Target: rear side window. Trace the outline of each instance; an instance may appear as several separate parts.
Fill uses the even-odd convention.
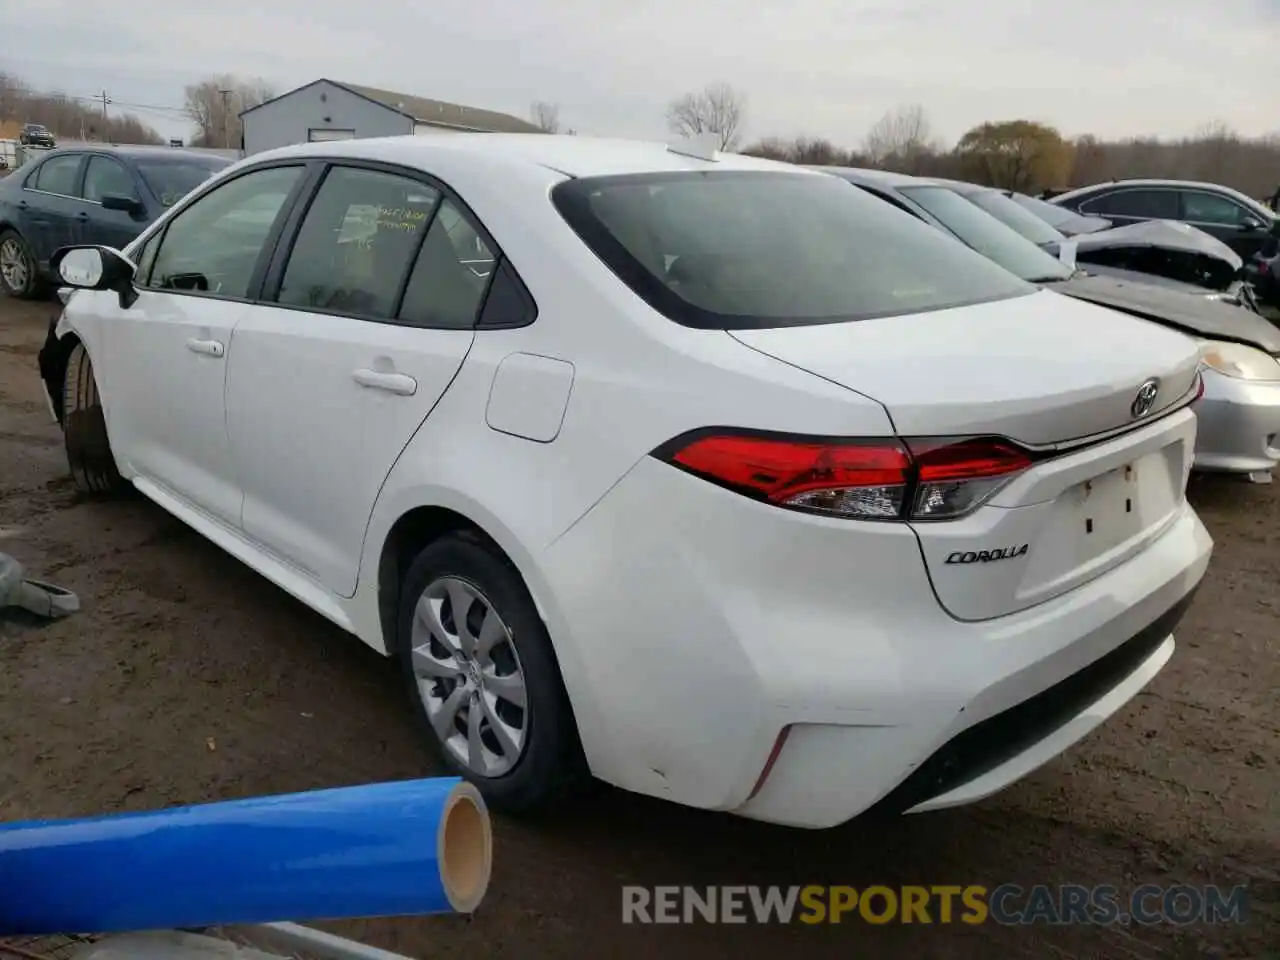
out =
[[[783,172],[717,171],[643,174],[567,180],[553,188],[552,199],[559,212],[590,249],[641,298],[670,319],[687,326],[710,329],[744,329],[846,321],[942,309],[1025,294],[1034,289],[940,231],[831,175]]]
[[[45,192],[65,196],[76,196],[76,183],[82,155],[73,154],[49,158],[37,171],[34,184],[35,189]]]
[[[286,265],[277,299],[283,305],[377,319],[392,319],[403,282],[418,252],[440,196],[437,190],[405,177],[361,168],[334,167],[329,171],[303,221]]]
[[[1117,191],[1081,203],[1079,209],[1083,212],[1092,214],[1122,216],[1146,219],[1179,219],[1178,194],[1171,190],[1130,189]]]
[[[438,329],[473,329],[495,266],[495,257],[485,242],[452,202],[446,199],[442,202],[425,238],[407,285],[398,317],[407,324]]]

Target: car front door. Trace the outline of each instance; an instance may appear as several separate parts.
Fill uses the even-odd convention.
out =
[[[46,267],[52,253],[59,248],[76,242],[77,221],[75,216],[82,211],[78,188],[85,155],[78,153],[68,153],[47,157],[27,179],[19,205],[29,226],[28,241],[42,269]]]
[[[115,158],[98,154],[89,154],[86,163],[82,194],[85,203],[84,208],[77,217],[77,243],[104,245],[121,250],[140,234],[146,225],[146,218],[138,187],[133,176],[126,167]],[[108,195],[121,196],[135,201],[140,205],[135,212],[105,208],[102,204],[103,197]]]
[[[1209,233],[1229,246],[1247,262],[1268,241],[1270,222],[1264,223],[1258,215],[1227,196],[1207,191],[1183,190],[1181,194],[1182,208],[1182,219],[1189,224]]]
[[[233,335],[261,281],[278,230],[305,177],[306,167],[297,164],[248,171],[212,189],[175,214],[138,254],[137,301],[123,309],[113,293],[95,293],[101,314],[103,361],[95,357],[95,369],[100,374],[113,451],[145,491],[148,484],[227,525],[238,528],[242,496],[231,458],[226,423],[225,389],[228,358],[234,354]],[[241,215],[249,208],[255,217]]]
[[[355,165],[334,165],[327,172],[305,214],[295,213],[291,245],[281,242],[262,295],[276,305],[254,307],[237,327],[228,383],[228,426],[237,472],[244,489],[243,528],[247,536],[339,597],[353,595],[366,526],[379,490],[397,457],[453,380],[473,341],[475,320],[492,270],[481,263],[493,245],[484,240],[459,250],[449,236],[466,217],[440,186],[410,173]]]

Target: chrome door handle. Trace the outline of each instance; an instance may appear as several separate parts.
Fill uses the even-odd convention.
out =
[[[417,381],[413,378],[404,374],[380,372],[369,369],[357,369],[352,374],[353,380],[363,387],[381,390],[404,396],[410,396],[415,394],[418,386]]]
[[[214,357],[220,358],[224,356],[224,347],[221,342],[210,340],[188,339],[186,343],[187,348],[193,352]]]

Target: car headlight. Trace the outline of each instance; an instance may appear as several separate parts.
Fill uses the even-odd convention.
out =
[[[1201,361],[1208,367],[1229,377],[1255,381],[1280,381],[1280,362],[1263,351],[1237,343],[1218,341],[1202,341],[1200,351]]]

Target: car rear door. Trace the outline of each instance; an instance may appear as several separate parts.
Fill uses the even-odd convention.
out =
[[[47,157],[26,181],[24,195],[19,204],[29,231],[27,239],[43,269],[52,254],[60,247],[75,244],[77,227],[76,215],[82,211],[82,202],[79,198],[80,184],[83,167],[84,153],[66,153]]]
[[[474,242],[465,258],[449,239],[465,223],[478,238],[480,232],[443,186],[415,173],[382,166],[347,163],[330,166],[307,208],[297,212],[273,264],[263,298],[274,302],[252,308],[237,327],[227,390],[227,416],[236,470],[244,489],[242,525],[247,536],[336,595],[354,594],[364,532],[378,492],[397,457],[449,386],[472,345],[476,317],[485,296],[490,268],[461,261],[478,259]],[[481,239],[482,253],[493,245]]]

